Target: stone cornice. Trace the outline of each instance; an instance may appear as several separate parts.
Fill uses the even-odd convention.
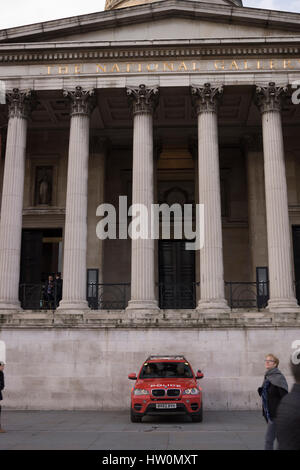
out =
[[[224,23],[246,24],[250,26],[259,26],[263,28],[274,28],[293,31],[295,33],[300,31],[300,14],[250,8],[238,8],[233,6],[199,2],[188,0],[166,0],[166,1],[109,11],[104,11],[91,14],[78,16],[2,30],[0,30],[0,42],[23,42],[27,40],[49,39],[50,38],[107,28],[119,27],[123,25],[140,23],[165,18],[176,17],[206,20],[213,20]]]
[[[148,329],[152,328],[159,329],[187,329],[194,328],[203,330],[218,329],[241,329],[245,330],[250,329],[277,328],[286,328],[298,331],[300,326],[300,313],[285,315],[275,314],[264,311],[253,311],[249,312],[240,309],[234,310],[229,314],[222,314],[209,318],[205,318],[195,310],[161,310],[158,314],[153,314],[150,318],[142,315],[138,318],[130,320],[124,311],[119,311],[113,310],[81,312],[76,315],[65,314],[65,315],[50,311],[19,311],[1,312],[0,319],[0,326],[1,330],[11,329],[15,330],[28,329],[61,329],[66,328],[71,330],[82,329]]]
[[[229,40],[232,42],[217,40],[208,42],[200,41],[186,41],[179,44],[170,41],[168,45],[160,44],[149,41],[141,42],[140,46],[130,42],[117,44],[105,43],[73,43],[52,44],[47,43],[39,44],[26,44],[26,48],[9,45],[9,49],[0,44],[0,63],[18,64],[25,63],[60,63],[85,61],[86,62],[98,60],[135,60],[139,59],[156,60],[165,58],[169,59],[188,58],[216,58],[229,57],[234,59],[238,57],[257,57],[295,56],[300,55],[300,37],[288,43],[286,38],[282,38],[286,42],[282,44],[274,43],[269,44],[258,40],[255,44],[252,38],[248,44],[240,40]]]

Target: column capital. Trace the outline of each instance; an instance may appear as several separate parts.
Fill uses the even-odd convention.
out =
[[[129,99],[129,102],[132,108],[133,115],[140,114],[152,114],[158,102],[159,90],[158,86],[147,87],[146,85],[142,84],[137,87],[131,86],[126,86],[126,92]]]
[[[15,87],[11,92],[6,92],[6,96],[8,103],[8,112],[9,118],[19,117],[27,120],[33,107],[33,94],[32,90],[28,90],[22,91]]]
[[[257,106],[262,114],[266,112],[276,111],[279,112],[281,111],[282,103],[282,99],[284,95],[288,90],[288,87],[276,86],[275,82],[271,82],[266,86],[256,86],[256,94],[255,101]]]
[[[194,85],[191,86],[191,92],[193,100],[193,104],[197,115],[201,113],[208,112],[217,112],[219,98],[223,93],[223,85],[213,87],[210,83],[206,83],[202,86]]]
[[[90,115],[95,106],[95,89],[88,90],[84,90],[81,86],[76,86],[75,90],[64,90],[63,95],[70,100],[71,104],[71,109],[70,114],[71,116],[80,115]]]

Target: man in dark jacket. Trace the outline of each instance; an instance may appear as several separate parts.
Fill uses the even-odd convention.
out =
[[[272,354],[266,356],[265,362],[266,370],[263,385],[257,390],[262,399],[263,416],[264,416],[268,424],[265,440],[265,450],[273,450],[276,437],[276,433],[275,420],[278,406],[281,400],[288,392],[288,385],[284,376],[278,368],[279,363],[279,359]]]
[[[55,289],[54,280],[52,275],[50,275],[48,276],[48,280],[46,283],[44,287],[44,294],[43,292],[44,299],[46,306],[46,308],[50,309],[54,309],[57,307],[55,306],[54,305],[54,299]]]
[[[2,395],[2,390],[3,390],[5,385],[4,380],[4,372],[3,374],[4,368],[4,363],[2,362],[0,362],[0,402],[1,402],[3,398]],[[1,424],[1,405],[0,408],[0,433],[3,433],[6,432],[2,429]]]
[[[60,302],[62,299],[62,284],[61,273],[56,273],[54,282],[55,290],[54,289],[55,295],[55,305],[56,309],[58,307]]]
[[[300,353],[297,359],[291,362],[291,369],[296,382],[293,387],[291,393],[284,397],[278,408],[276,421],[277,437],[279,445],[278,450],[300,450]]]

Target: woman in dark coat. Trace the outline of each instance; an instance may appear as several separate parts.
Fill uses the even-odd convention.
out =
[[[3,370],[4,372],[4,363],[2,362],[0,362],[0,402],[1,402],[3,398],[2,395],[2,390],[3,390],[5,385],[4,380],[4,375]],[[1,424],[1,404],[0,407],[0,433],[3,433],[6,432],[2,429]]]
[[[300,353],[298,357],[292,358],[291,367],[292,372],[295,379],[295,383],[290,393],[283,398],[277,412],[276,424],[278,444],[278,450],[296,450],[300,451]]]
[[[265,450],[274,450],[274,444],[276,437],[276,432],[275,421],[277,410],[281,400],[288,392],[288,385],[284,376],[278,368],[279,363],[279,359],[272,354],[266,356],[265,362],[266,372],[262,386],[257,390],[262,399],[262,403],[263,415],[267,422],[268,426],[265,439]]]

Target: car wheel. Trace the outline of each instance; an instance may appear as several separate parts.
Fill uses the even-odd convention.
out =
[[[137,416],[137,415],[133,413],[132,408],[130,413],[131,417],[131,422],[134,423],[140,423],[142,421],[142,417],[141,416]]]
[[[200,411],[196,414],[192,416],[192,421],[195,422],[202,422],[203,420],[203,406],[201,403],[201,406]]]

